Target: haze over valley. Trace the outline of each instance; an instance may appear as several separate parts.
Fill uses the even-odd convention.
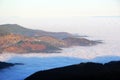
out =
[[[92,79],[95,80],[120,80],[119,74],[120,74],[120,34],[120,0],[0,0],[0,80],[39,80],[62,80],[64,79],[69,80],[69,78],[75,80],[79,79],[86,80]]]

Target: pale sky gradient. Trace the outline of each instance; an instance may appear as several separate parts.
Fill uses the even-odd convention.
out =
[[[120,16],[120,0],[0,0],[0,16],[9,16],[7,17],[11,16],[27,18],[36,18],[40,17],[38,18],[44,17],[42,18],[47,17],[63,17],[80,16]]]
[[[64,32],[81,33],[79,34],[84,33],[90,34],[90,33],[94,34],[94,32],[102,34],[103,32],[103,30],[112,32],[114,28],[114,31],[119,32],[120,28],[120,0],[0,0],[0,24],[8,24],[6,23],[14,24],[18,24],[28,28],[36,29],[40,29],[44,30],[57,32],[60,31]]]

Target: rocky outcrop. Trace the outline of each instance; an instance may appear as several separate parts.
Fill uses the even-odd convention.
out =
[[[49,70],[41,71],[35,73],[25,79],[26,80],[120,80],[120,61],[112,61],[114,62],[105,63],[107,64],[93,63],[91,62],[78,64],[70,66],[59,68]]]

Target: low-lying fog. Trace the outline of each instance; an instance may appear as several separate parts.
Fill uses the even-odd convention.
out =
[[[0,61],[4,61],[14,63],[22,63],[25,65],[17,65],[13,67],[6,69],[0,71],[0,79],[3,80],[23,80],[23,79],[37,71],[42,70],[44,70],[59,67],[75,64],[83,62],[87,62],[90,61],[104,63],[114,60],[120,60],[120,30],[120,24],[118,23],[120,19],[120,18],[117,18],[117,21],[109,19],[108,19],[109,21],[105,23],[105,21],[104,20],[104,24],[99,22],[100,23],[94,26],[100,26],[99,28],[93,28],[93,32],[86,32],[87,35],[90,36],[85,38],[96,40],[102,40],[103,42],[103,44],[95,45],[97,46],[85,47],[78,47],[64,48],[61,52],[61,53],[41,53],[35,54],[37,53],[25,54],[13,54],[5,53],[0,55]],[[104,27],[102,27],[103,24]],[[105,26],[106,24],[106,28]]]

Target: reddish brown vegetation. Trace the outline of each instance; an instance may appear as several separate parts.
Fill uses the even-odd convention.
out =
[[[20,53],[25,52],[27,51],[22,48],[14,46],[11,46],[6,48],[5,47],[4,52],[16,53]]]
[[[43,37],[38,37],[37,39],[51,44],[52,45],[56,46],[57,47],[63,47],[67,45],[68,44],[64,44],[66,43],[62,40],[60,40],[50,36],[41,36]]]
[[[9,43],[9,45],[12,44],[16,43],[22,39],[24,39],[24,37],[20,35],[11,34],[7,34],[9,35],[0,36],[0,46],[8,45]]]
[[[22,48],[31,50],[32,51],[39,50],[37,51],[42,51],[46,49],[46,46],[42,44],[32,44],[31,42],[27,42],[25,43],[20,45]]]
[[[49,53],[55,52],[62,49],[59,48],[61,47],[77,46],[89,46],[97,43],[98,42],[88,40],[84,38],[68,38],[62,39],[64,40],[59,39],[49,36],[33,37],[28,37],[16,34],[15,34],[9,33],[11,34],[5,34],[7,35],[0,36],[0,53],[4,52],[17,53],[27,53],[38,52],[36,53],[43,52],[48,52],[46,53],[51,52]]]

